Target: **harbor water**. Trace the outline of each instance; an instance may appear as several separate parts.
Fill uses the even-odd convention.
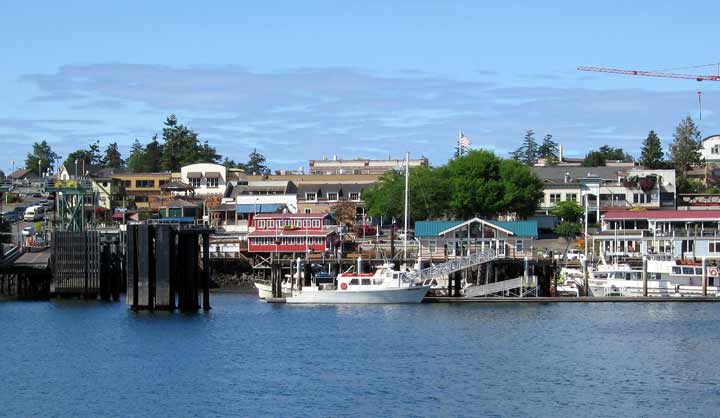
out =
[[[720,398],[720,304],[711,303],[433,304],[398,306],[296,306],[265,304],[251,294],[213,294],[213,311],[195,314],[132,312],[124,304],[71,301],[35,302],[0,302],[0,417],[217,417],[221,416],[406,417],[659,417],[717,416]]]

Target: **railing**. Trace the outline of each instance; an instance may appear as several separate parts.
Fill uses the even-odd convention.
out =
[[[517,278],[481,285],[474,285],[465,289],[465,297],[472,297],[483,296],[503,292],[517,288],[528,287],[537,287],[537,276],[522,276]]]
[[[495,252],[492,250],[488,250],[463,257],[424,269],[417,271],[410,272],[405,274],[405,279],[410,281],[421,282],[426,280],[444,277],[450,274],[491,260],[495,258]]]

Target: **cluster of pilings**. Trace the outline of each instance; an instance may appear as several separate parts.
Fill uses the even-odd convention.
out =
[[[209,286],[210,282],[209,237],[212,230],[203,228],[184,228],[171,225],[141,225],[128,225],[127,234],[127,303],[133,309],[197,311],[200,307],[198,299],[200,287],[203,291],[203,301],[202,306],[205,311],[210,310]],[[200,257],[200,245],[202,245],[202,257]]]

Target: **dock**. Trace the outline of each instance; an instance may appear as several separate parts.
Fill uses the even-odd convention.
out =
[[[627,303],[631,302],[640,303],[685,303],[708,302],[720,302],[720,297],[693,296],[691,297],[587,297],[491,297],[469,298],[440,296],[442,297],[425,297],[423,302],[428,303],[476,304],[491,303],[567,303]]]

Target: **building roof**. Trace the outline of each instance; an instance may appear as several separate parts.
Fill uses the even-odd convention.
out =
[[[245,214],[254,213],[258,214],[265,213],[275,213],[282,212],[287,206],[284,204],[238,204],[234,206],[237,213]]]
[[[720,139],[720,134],[714,134],[709,136],[708,136],[701,140],[703,141],[700,142],[704,142],[710,139]]]
[[[476,218],[466,221],[449,220],[441,221],[417,221],[415,224],[415,237],[435,237],[449,231],[471,222],[482,222],[491,225],[511,234],[516,236],[538,238],[538,226],[537,221],[533,220],[525,221],[508,221],[486,220]]]
[[[441,232],[459,225],[463,223],[463,221],[448,220],[444,221],[415,221],[415,237],[433,237],[438,236]]]
[[[530,169],[543,181],[555,183],[565,183],[565,177],[569,174],[569,182],[575,182],[580,178],[617,179],[618,175],[627,171],[619,167],[610,167],[606,166],[596,167],[553,166],[534,166]]]
[[[316,193],[323,196],[328,192],[338,193],[340,197],[347,197],[351,193],[361,193],[373,184],[368,182],[352,182],[346,183],[342,182],[324,183],[319,183],[303,182],[298,185],[298,195],[304,198],[306,193]],[[319,199],[322,196],[318,196]]]
[[[14,179],[22,179],[30,175],[30,176],[34,174],[35,173],[33,170],[29,169],[19,169],[8,175],[9,178]]]
[[[624,211],[610,211],[601,217],[605,220],[685,220],[689,221],[698,220],[705,220],[720,221],[720,210],[699,210],[695,211],[681,210],[648,210],[644,211],[626,210]]]
[[[178,208],[189,207],[196,208],[200,206],[198,203],[196,203],[184,200],[178,199],[176,199],[171,201],[165,202],[161,205],[160,204],[160,208]]]

